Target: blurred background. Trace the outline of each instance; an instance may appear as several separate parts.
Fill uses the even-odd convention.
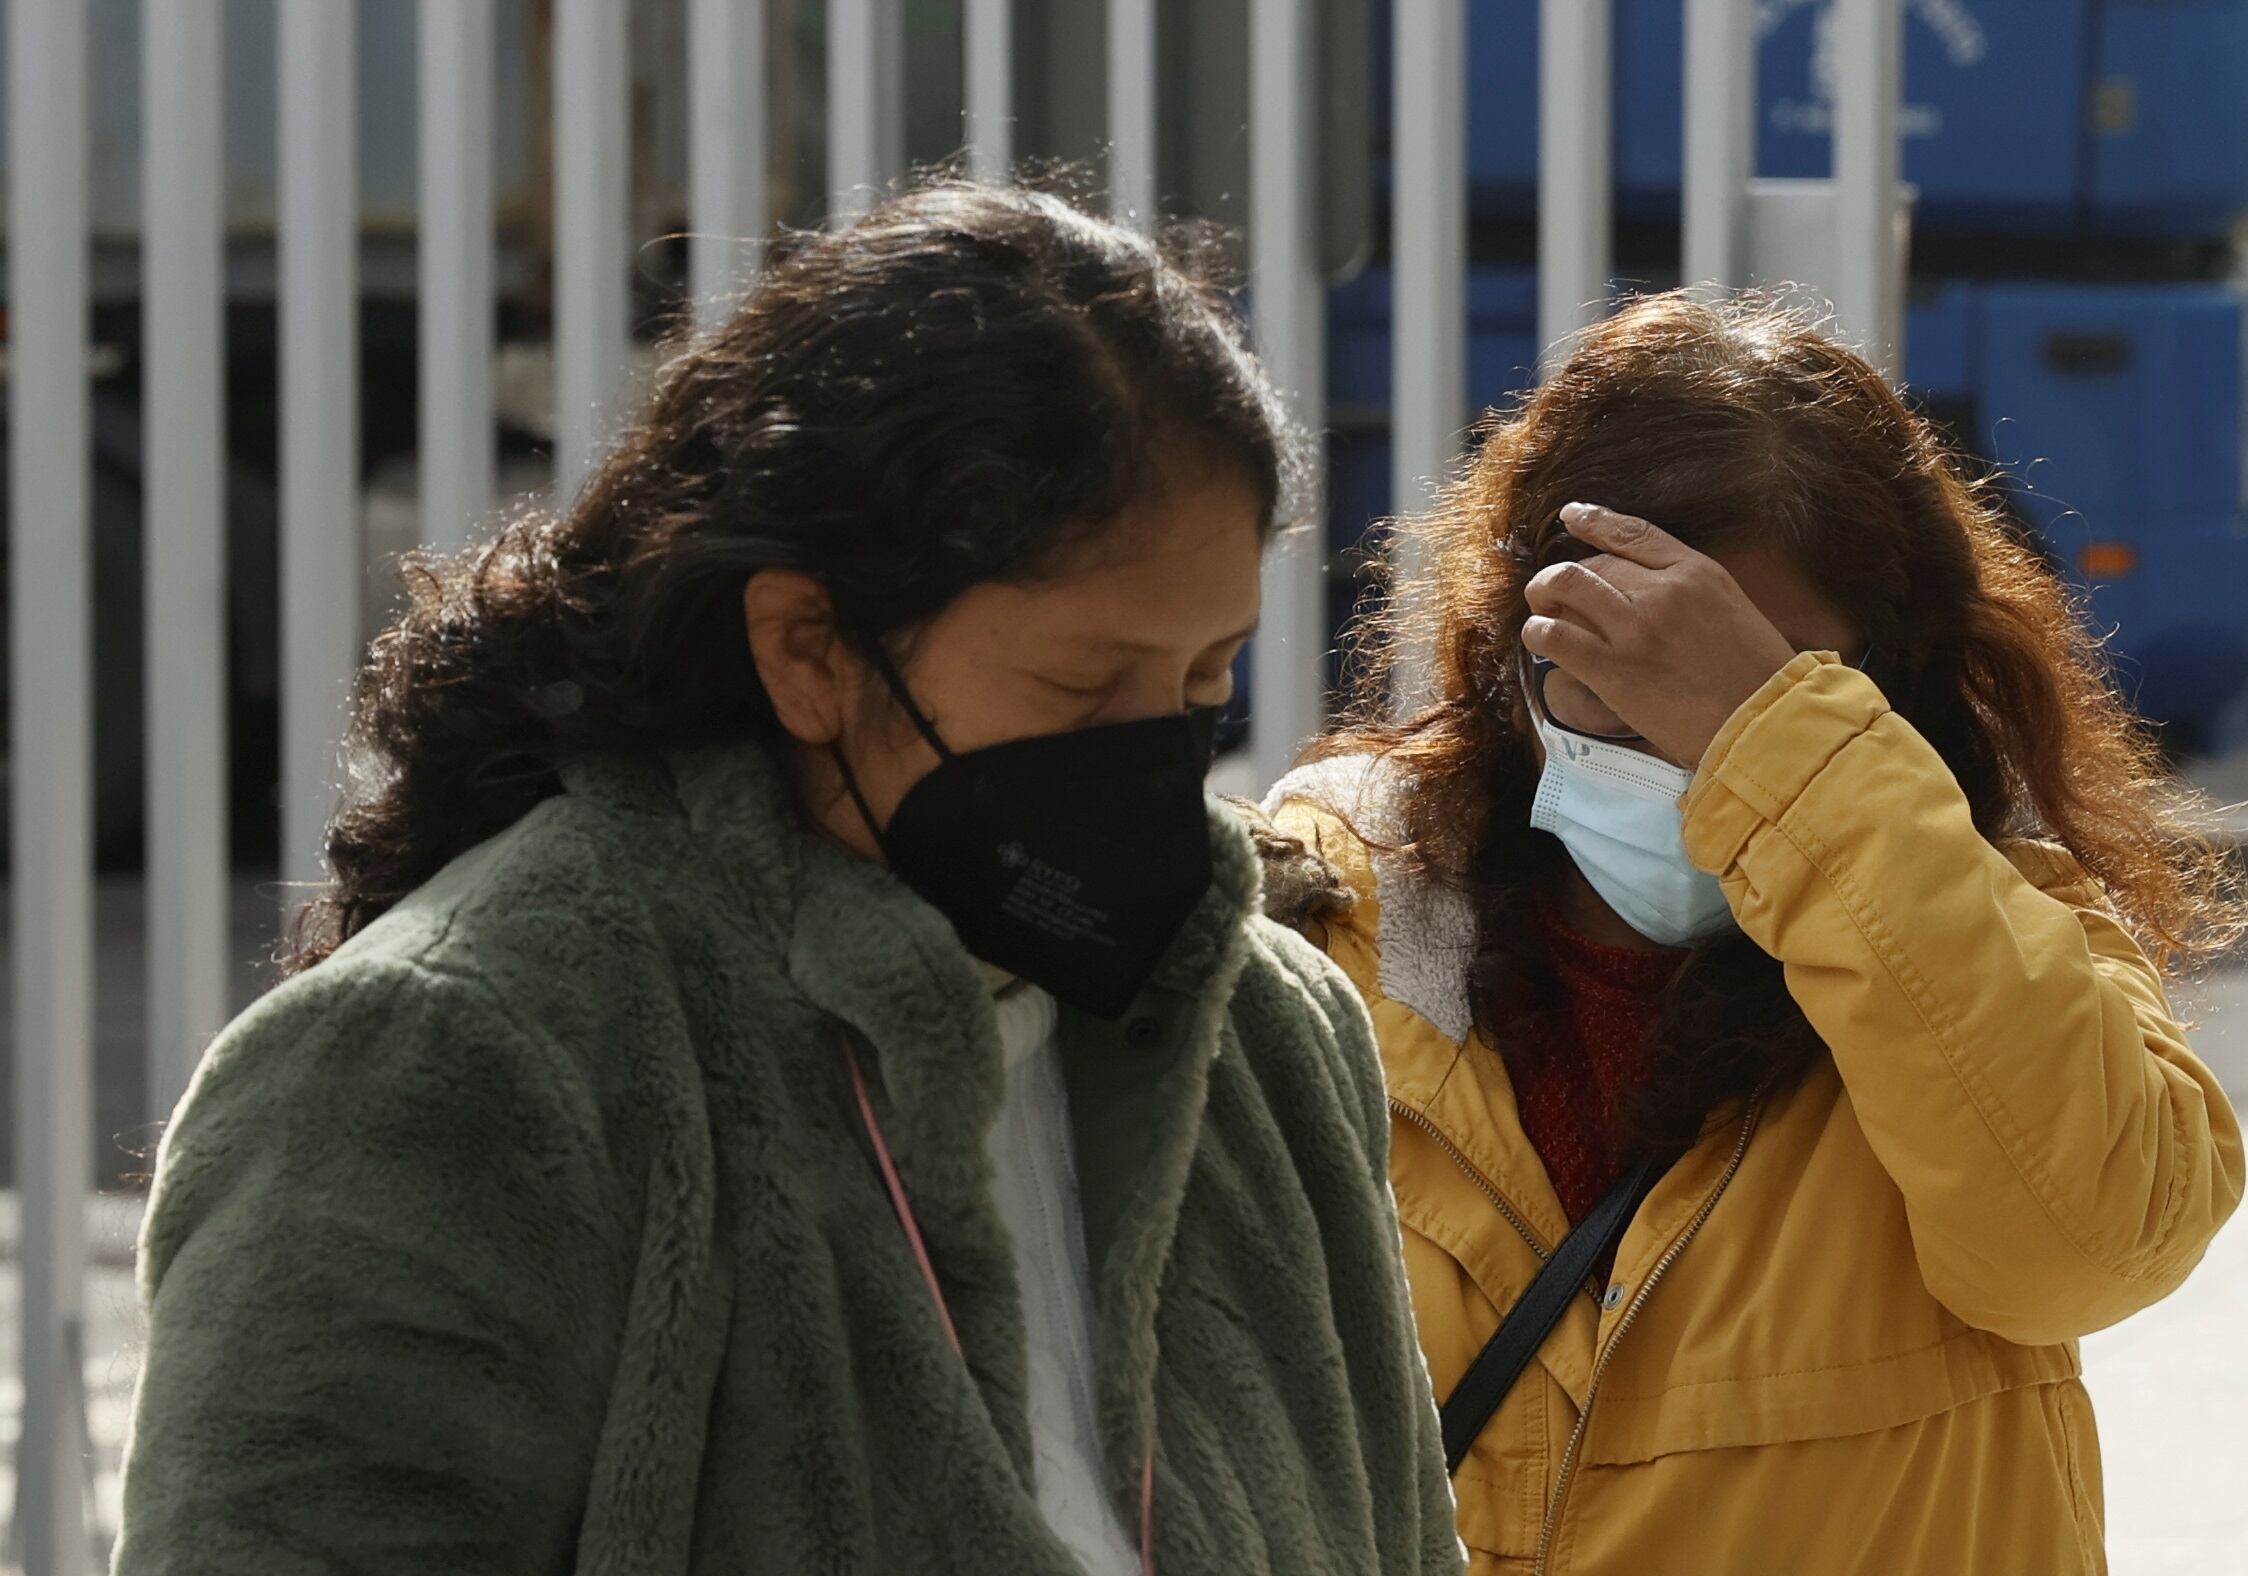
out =
[[[2007,469],[2019,524],[2068,579],[2180,771],[2228,804],[2248,798],[2248,0],[3,0],[7,132],[0,376],[7,384],[0,792],[8,801],[8,990],[0,1069],[0,1568],[72,1576],[106,1560],[138,1336],[129,1261],[151,1145],[209,1035],[262,987],[276,929],[317,873],[351,666],[394,602],[400,554],[473,542],[502,511],[566,498],[659,354],[754,280],[761,236],[851,213],[909,170],[951,160],[992,178],[1061,162],[1134,223],[1205,217],[1230,227],[1260,348],[1324,449],[1307,532],[1275,554],[1220,781],[1260,788],[1316,727],[1341,677],[1335,634],[1378,593],[1388,515],[1412,509],[1469,444],[1475,414],[1535,385],[1545,351],[1626,293],[1692,282],[1789,287],[1822,306],[1973,453]],[[2107,1446],[2112,1553],[2118,1572],[2246,1570],[2248,1251],[2236,1230],[2178,1299],[2086,1347]],[[2248,1095],[2248,971],[2222,970],[2191,988],[2205,1054]]]

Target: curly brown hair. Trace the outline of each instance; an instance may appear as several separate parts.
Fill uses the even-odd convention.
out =
[[[332,884],[301,916],[284,968],[310,968],[458,856],[559,791],[559,767],[574,758],[778,736],[746,639],[742,590],[756,572],[785,567],[820,580],[846,638],[893,649],[973,585],[1047,575],[1162,482],[1164,459],[1180,456],[1242,478],[1271,531],[1295,453],[1283,407],[1248,350],[1230,299],[1216,281],[1216,233],[1185,228],[1157,240],[1089,214],[1059,194],[937,178],[840,228],[785,237],[728,322],[673,348],[643,415],[624,432],[566,512],[520,517],[480,549],[408,564],[409,606],[379,638],[361,672],[349,737],[352,794],[327,831]]]
[[[1974,470],[1868,363],[1775,300],[1753,295],[1713,304],[1680,293],[1644,297],[1582,335],[1564,365],[1514,409],[1486,418],[1473,462],[1426,517],[1398,523],[1427,567],[1364,632],[1366,686],[1350,723],[1309,751],[1310,758],[1377,752],[1401,769],[1403,846],[1424,874],[1467,893],[1479,919],[1469,990],[1487,1042],[1529,1045],[1522,1020],[1558,1005],[1533,910],[1567,854],[1528,822],[1539,769],[1523,723],[1518,641],[1527,579],[1550,563],[1582,552],[1555,519],[1564,503],[1583,498],[1654,521],[1699,550],[1773,543],[1866,635],[1887,700],[1928,739],[1954,774],[1986,839],[2051,839],[2077,857],[2160,966],[2172,972],[2238,943],[2248,922],[2238,862],[2214,835],[2205,805],[2175,782],[2150,732],[2118,694],[2101,651],[2053,570],[2012,524],[1996,476]],[[1754,1089],[1798,1077],[1825,1049],[1787,992],[1779,963],[1736,932],[1693,948],[1665,995],[1659,1067],[1630,1118],[1629,1140],[1663,1146],[1690,1143],[1713,1111]],[[1428,660],[1426,707],[1394,721],[1391,696],[1408,652]]]

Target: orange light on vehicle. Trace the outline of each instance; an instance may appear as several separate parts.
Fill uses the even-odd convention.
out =
[[[2095,579],[2118,579],[2134,574],[2138,566],[2138,555],[2135,548],[2126,543],[2108,542],[2094,542],[2084,546],[2079,555],[2079,564],[2086,576]]]

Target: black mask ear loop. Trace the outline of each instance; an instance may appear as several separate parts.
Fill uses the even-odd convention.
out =
[[[894,698],[941,761],[948,762],[955,757],[911,694],[902,675],[878,640],[868,639],[864,643],[869,660]],[[846,756],[837,742],[830,745],[830,751],[836,762],[846,789],[878,847],[887,848],[884,830],[875,818]]]
[[[829,750],[837,766],[847,793],[853,802],[877,847],[886,851],[885,831],[874,816],[847,758],[838,743],[830,743]]]
[[[865,643],[870,661],[894,698],[941,761],[948,762],[955,757],[910,692],[902,674],[879,642],[871,640]]]

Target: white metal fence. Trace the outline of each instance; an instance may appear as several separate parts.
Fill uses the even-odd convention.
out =
[[[88,380],[88,0],[7,0],[13,697],[14,1101],[22,1207],[23,1410],[16,1533],[28,1571],[75,1576],[90,1563],[79,1405],[91,1116],[90,559]],[[225,9],[207,0],[142,0],[148,381],[149,1114],[167,1112],[223,1012],[225,827],[221,38]],[[280,0],[278,7],[285,875],[315,878],[359,624],[354,0]],[[423,541],[452,548],[493,504],[493,0],[420,0],[420,498]],[[1408,509],[1457,456],[1464,424],[1466,0],[1395,0],[1395,502]],[[558,471],[565,492],[584,476],[615,416],[628,351],[630,278],[628,0],[554,0],[553,111]],[[1306,425],[1323,425],[1324,293],[1318,250],[1316,8],[1302,0],[1235,0],[1248,7],[1251,293],[1259,344]],[[1609,288],[1609,0],[1542,0],[1540,329],[1550,344],[1601,312]],[[764,0],[690,0],[691,282],[709,314],[746,275],[769,220],[766,94],[773,81]],[[1835,0],[1840,31],[1833,294],[1840,323],[1893,350],[1899,0]],[[1680,0],[1687,11],[1684,272],[1690,280],[1741,283],[1749,244],[1751,0]],[[900,0],[828,0],[829,186],[839,213],[861,210],[903,165]],[[1321,722],[1328,628],[1322,547],[1307,533],[1273,554],[1254,682],[1251,772],[1269,781]],[[1108,0],[1109,173],[1115,213],[1144,224],[1158,213],[1155,0]],[[977,173],[1002,178],[1012,165],[1012,0],[963,0],[964,143]]]

